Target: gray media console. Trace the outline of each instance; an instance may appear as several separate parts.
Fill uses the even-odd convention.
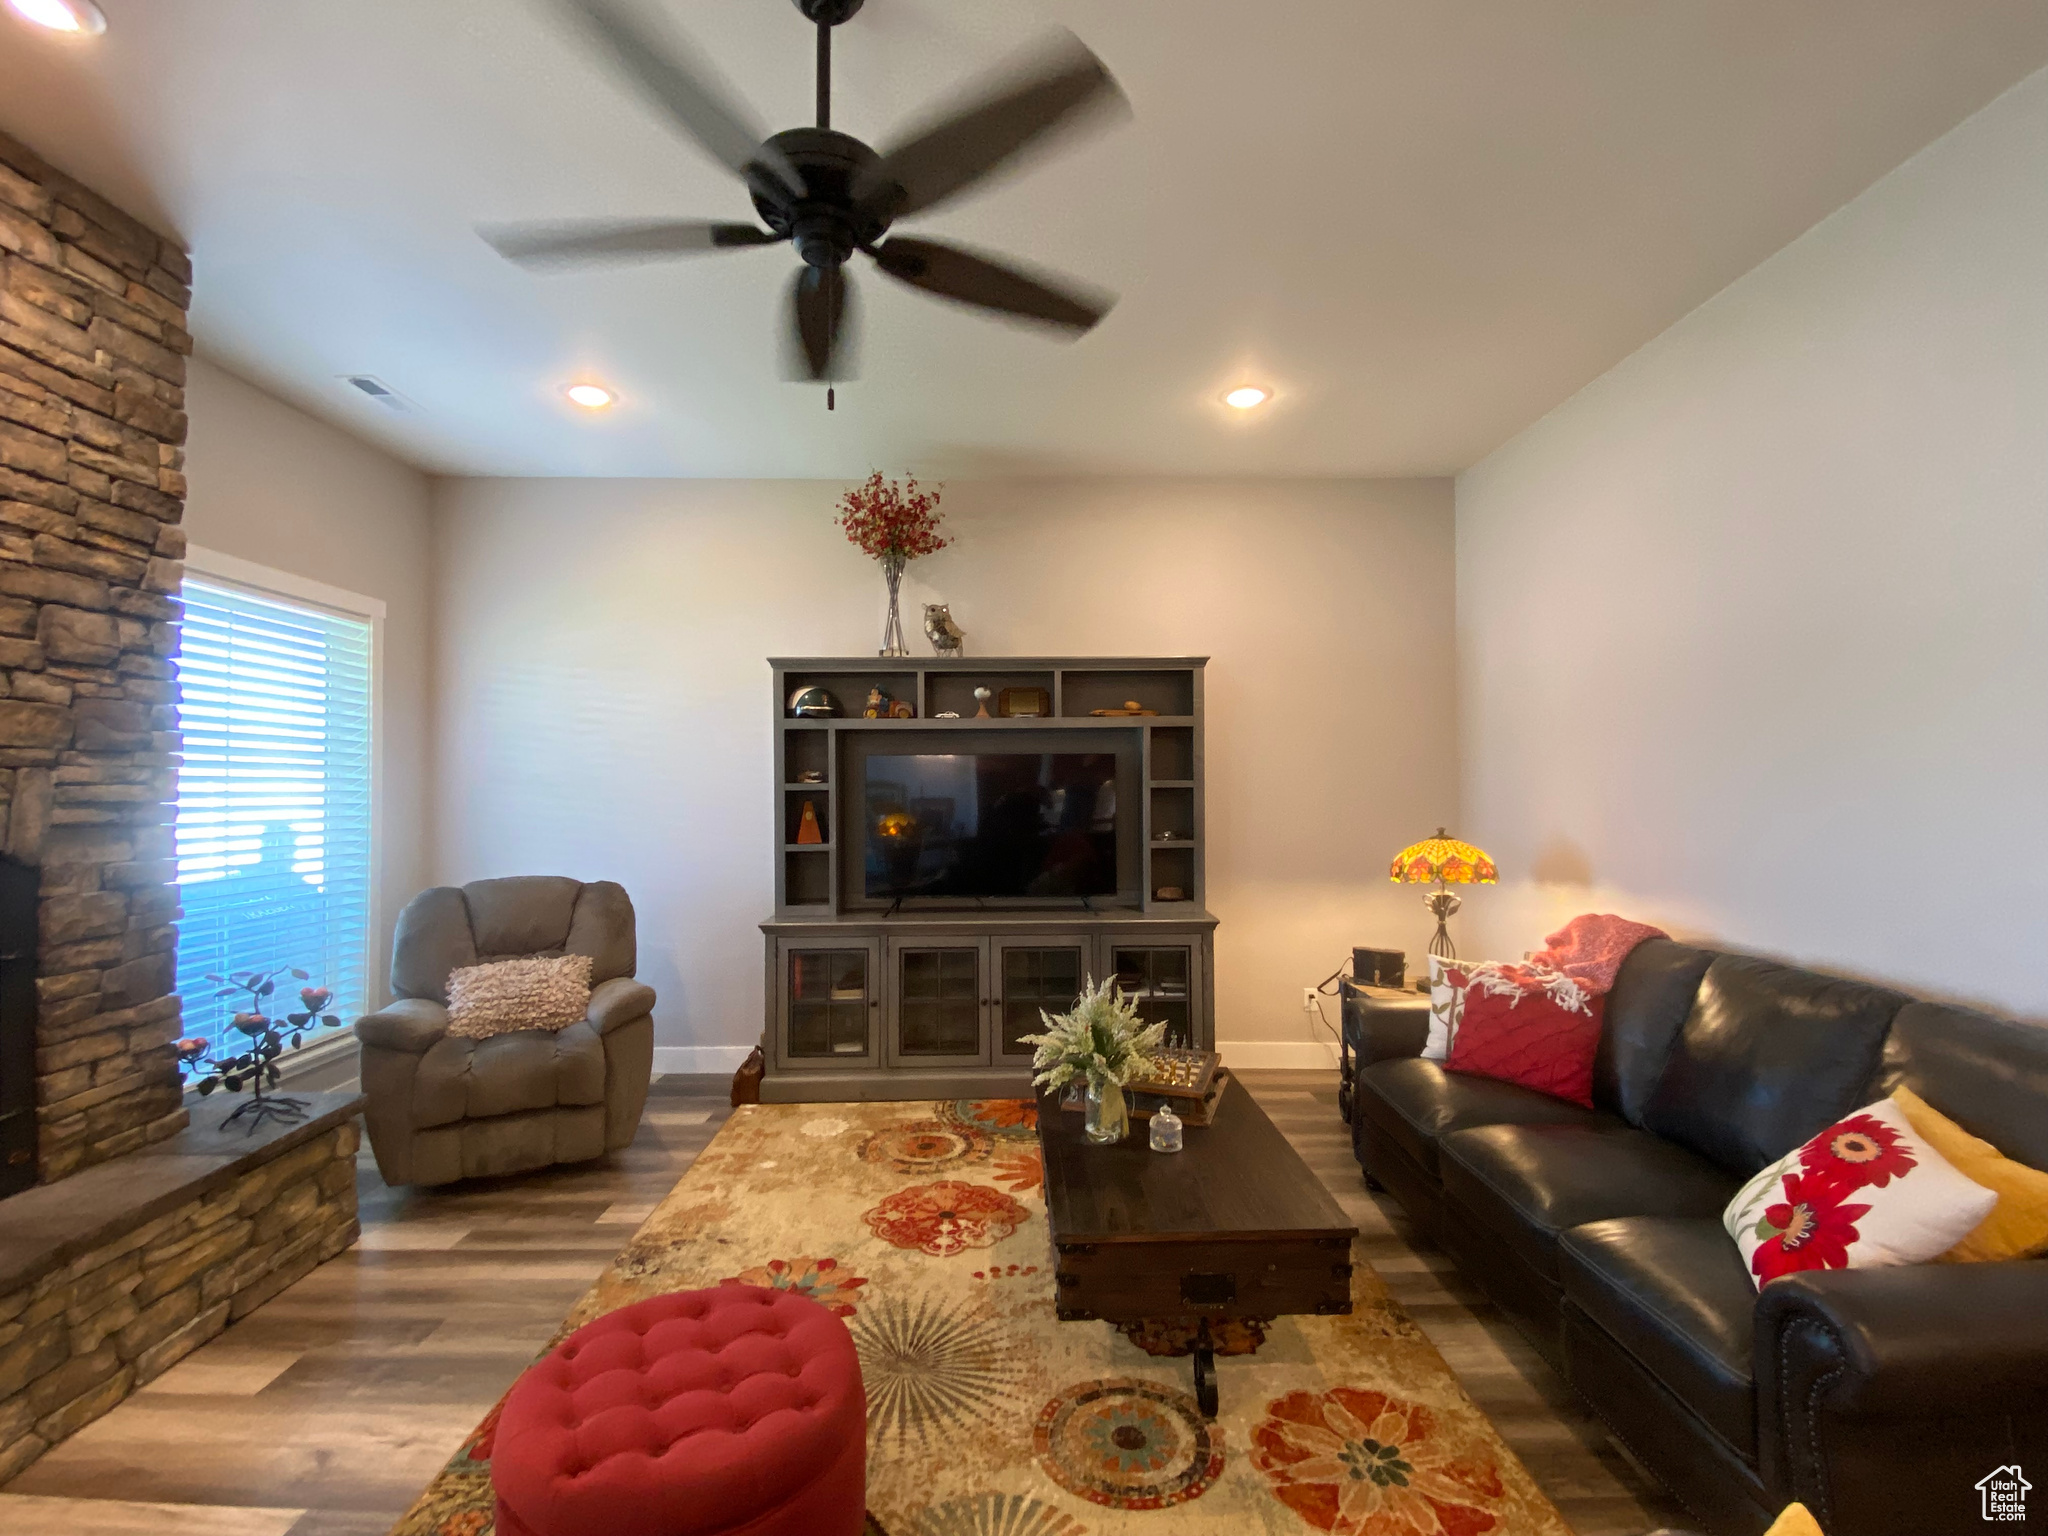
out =
[[[1031,1048],[1018,1042],[1073,1002],[1087,979],[1113,975],[1147,1019],[1166,1022],[1175,1042],[1209,1049],[1214,1044],[1214,926],[1204,904],[1203,658],[1032,658],[773,658],[776,914],[764,924],[766,1010],[762,1099],[777,1102],[1028,1094]],[[1115,880],[1085,897],[1043,894],[1044,878],[1009,896],[948,894],[917,874],[945,864],[931,828],[965,825],[955,798],[905,794],[901,765],[915,758],[929,775],[984,754],[1046,754],[1087,767],[1098,782],[1067,836]],[[825,718],[795,716],[789,701],[807,687],[827,690],[841,711]],[[1044,715],[976,718],[978,686],[1020,708],[1040,702]],[[864,717],[873,690],[915,712],[908,717]],[[1136,703],[1153,714],[1095,714]],[[883,871],[881,848],[909,852]],[[972,767],[960,768],[961,795],[972,794]]]

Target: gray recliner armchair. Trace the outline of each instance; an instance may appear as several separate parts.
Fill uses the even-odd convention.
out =
[[[636,962],[635,911],[621,885],[556,877],[516,877],[427,890],[408,903],[397,923],[390,975],[397,1001],[356,1021],[368,1134],[380,1173],[389,1185],[439,1185],[462,1178],[506,1174],[595,1158],[631,1142],[644,1108],[651,1076],[655,992],[632,978]],[[527,1030],[476,1040],[448,1036],[447,981],[453,969],[492,961],[569,953],[592,956],[592,990],[587,1019],[557,1031]]]

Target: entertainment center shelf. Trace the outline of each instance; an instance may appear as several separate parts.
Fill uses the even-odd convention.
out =
[[[765,1100],[793,1101],[1028,1094],[1030,1050],[1019,1039],[1042,1028],[1039,1011],[1063,1012],[1091,978],[1114,975],[1146,1019],[1165,1023],[1174,1042],[1205,1049],[1213,1044],[1213,919],[1204,908],[1203,658],[773,658],[776,914],[766,923]],[[798,703],[827,708],[813,690],[823,690],[835,714],[797,715]],[[977,715],[976,688],[989,689],[989,715]]]

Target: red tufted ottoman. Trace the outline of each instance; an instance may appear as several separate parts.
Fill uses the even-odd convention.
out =
[[[621,1309],[579,1329],[520,1379],[505,1401],[491,1456],[500,1536],[860,1536],[865,1506],[865,1399],[856,1353],[845,1325],[826,1308],[794,1292],[730,1285],[665,1295]]]

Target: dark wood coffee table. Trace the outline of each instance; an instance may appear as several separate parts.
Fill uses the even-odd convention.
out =
[[[1056,1299],[1059,1319],[1194,1325],[1195,1392],[1204,1414],[1214,1417],[1218,1399],[1211,1323],[1227,1319],[1265,1323],[1284,1315],[1349,1313],[1352,1242],[1358,1230],[1241,1083],[1232,1078],[1209,1127],[1187,1127],[1182,1153],[1152,1153],[1141,1121],[1123,1143],[1101,1147],[1086,1140],[1082,1113],[1058,1108],[1055,1095],[1039,1098],[1038,1128],[1044,1155],[1047,1210],[1056,1254]]]

